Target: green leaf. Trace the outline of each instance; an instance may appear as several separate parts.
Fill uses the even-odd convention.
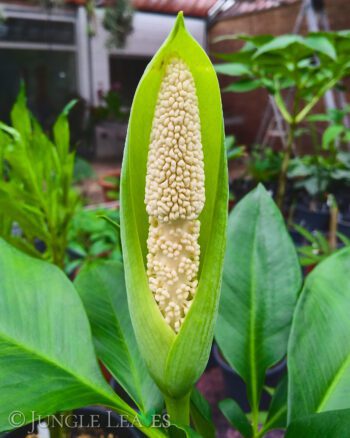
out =
[[[343,410],[336,410],[318,414],[316,414],[298,419],[289,425],[285,438],[337,438],[344,438],[348,436],[350,428],[350,410],[347,409]]]
[[[266,370],[283,358],[286,353],[291,320],[301,283],[300,269],[296,252],[279,210],[263,186],[259,184],[258,188],[249,193],[236,207],[230,215],[223,277],[222,294],[216,331],[216,339],[225,358],[246,382],[251,405],[257,407],[264,382]]]
[[[195,387],[191,394],[191,406],[190,408],[191,418],[197,432],[204,438],[215,438],[215,427],[213,423],[211,409],[209,404],[202,394]]]
[[[309,231],[305,228],[300,225],[296,224],[293,224],[293,228],[300,234],[309,242],[312,243],[317,244],[317,238]]]
[[[240,76],[252,74],[248,66],[244,64],[240,63],[224,63],[222,64],[218,64],[214,66],[215,70],[218,74],[222,74],[232,76]]]
[[[261,80],[257,79],[242,79],[240,80],[235,82],[231,84],[223,89],[224,92],[247,92],[252,91],[261,87],[262,85]]]
[[[348,237],[342,233],[338,232],[336,234],[340,241],[346,246],[350,246],[350,241],[349,237]]]
[[[171,437],[178,438],[202,438],[202,435],[198,434],[195,430],[188,426],[183,426],[172,424],[168,429],[170,438]]]
[[[304,44],[308,47],[316,51],[317,52],[322,53],[327,56],[333,60],[336,60],[337,56],[334,45],[333,44],[330,40],[330,39],[323,35],[315,34],[311,34],[304,39]]]
[[[320,232],[319,231],[315,231],[315,236],[317,240],[317,244],[319,248],[323,253],[327,254],[331,253],[331,249],[328,241],[324,235]]]
[[[295,313],[290,340],[288,356],[289,384],[289,421],[293,421],[301,417],[325,411],[350,408],[350,320],[348,312],[350,297],[350,248],[346,248],[329,257],[315,268],[308,276]]]
[[[221,100],[217,76],[206,53],[189,34],[184,27],[183,17],[180,13],[176,23],[168,38],[152,60],[140,82],[134,99],[129,122],[128,135],[123,161],[121,183],[121,233],[128,298],[131,317],[139,347],[153,378],[164,393],[175,398],[181,398],[188,394],[204,370],[209,357],[214,329],[220,290],[221,274],[224,253],[226,230],[228,189]],[[148,151],[151,130],[159,88],[164,75],[167,62],[175,54],[185,62],[193,75],[196,87],[201,125],[201,136],[204,160],[206,205],[200,215],[201,231],[199,241],[201,252],[199,282],[194,299],[177,335],[164,319],[149,287],[146,270],[147,244],[149,221],[144,202]]]
[[[335,141],[344,130],[344,127],[339,125],[332,125],[327,128],[324,132],[322,139],[322,145],[323,149],[328,149],[330,144]]]
[[[83,257],[87,256],[87,252],[84,247],[80,243],[76,242],[71,242],[69,245],[68,249],[71,251],[73,251],[75,255],[77,255],[81,257]]]
[[[11,111],[11,121],[14,128],[24,139],[29,139],[31,134],[31,115],[27,107],[27,102],[24,82],[21,82],[20,87],[19,93],[16,100],[15,104]]]
[[[253,57],[254,58],[256,58],[261,55],[269,52],[273,52],[278,50],[285,49],[291,45],[297,43],[302,44],[303,40],[301,36],[297,35],[283,35],[281,36],[275,37],[273,40],[261,46],[255,53]]]
[[[275,391],[272,398],[268,413],[265,424],[263,426],[263,430],[266,432],[273,429],[285,429],[287,422],[287,401],[288,383],[287,376],[284,376]]]
[[[307,121],[312,122],[329,122],[330,120],[330,118],[328,114],[312,114],[307,117]]]
[[[79,259],[76,259],[66,263],[64,269],[68,276],[69,275],[73,275],[77,269],[83,265],[84,264],[84,260],[81,258],[77,258]]]
[[[248,420],[248,419],[236,401],[232,399],[225,399],[219,403],[219,407],[221,411],[226,418],[232,426],[236,429],[246,438],[250,438],[253,436],[253,432],[252,427]]]
[[[97,217],[104,220],[111,225],[114,229],[119,231],[120,229],[120,224],[105,214],[98,214]]]
[[[92,404],[105,404],[115,408],[121,413],[136,415],[134,411],[114,393],[105,381],[99,369],[95,355],[88,320],[81,302],[73,286],[63,273],[52,265],[32,258],[16,250],[0,239],[0,306],[1,310],[0,327],[0,431],[11,429],[7,418],[12,411],[21,411],[30,423],[33,410],[38,415],[45,416],[59,411],[72,409]]]
[[[145,414],[153,409],[158,410],[162,405],[162,398],[160,393],[150,376],[139,352],[130,319],[124,277],[123,265],[117,262],[105,262],[87,265],[79,274],[75,281],[75,285],[82,299],[91,324],[94,343],[98,356],[116,379]]]
[[[75,105],[77,102],[76,100],[72,100],[72,101],[68,103],[59,116],[53,128],[53,132],[56,146],[57,146],[58,154],[63,162],[67,156],[69,152],[70,142],[70,135],[69,130],[68,115],[70,111]],[[74,160],[72,164],[74,167]]]

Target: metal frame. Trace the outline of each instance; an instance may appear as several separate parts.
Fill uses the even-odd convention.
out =
[[[78,33],[78,23],[76,10],[72,11],[67,9],[55,8],[48,10],[35,6],[16,5],[4,3],[0,3],[0,7],[5,17],[12,18],[18,18],[26,20],[37,20],[66,23],[70,23],[74,25],[74,44],[58,44],[45,42],[41,42],[9,41],[0,41],[0,50],[29,50],[44,51],[73,53],[75,56],[75,82],[78,92],[86,98],[86,92],[82,89],[83,85],[81,78],[82,70],[80,48]]]
[[[33,6],[34,7],[27,6],[11,5],[0,3],[0,7],[3,11],[4,16],[10,18],[17,18],[31,20],[36,20],[71,23],[76,27],[76,14],[68,10],[60,10],[54,9],[49,11]],[[75,35],[75,40],[74,44],[69,44],[65,45],[61,44],[55,44],[43,42],[44,43],[28,43],[24,41],[22,42],[0,41],[0,49],[10,49],[41,50],[45,50],[75,52],[77,51],[77,39]]]

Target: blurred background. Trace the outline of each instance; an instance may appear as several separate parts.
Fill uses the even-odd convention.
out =
[[[267,34],[278,35],[290,33],[303,34],[316,30],[339,30],[348,28],[350,19],[350,3],[345,0],[224,0],[38,0],[9,0],[0,4],[0,119],[8,123],[10,111],[18,92],[21,79],[25,83],[29,107],[42,125],[48,129],[64,105],[74,97],[80,100],[71,117],[72,143],[78,146],[78,154],[93,162],[97,162],[110,164],[112,160],[120,163],[126,131],[128,114],[137,84],[148,62],[164,40],[172,25],[177,12],[182,9],[186,16],[186,23],[190,32],[212,57],[218,52],[227,53],[237,50],[242,46],[241,41],[233,40],[217,41],[224,35],[243,34],[256,35]],[[251,150],[264,143],[266,131],[262,125],[269,103],[267,90],[261,87],[244,94],[223,93],[223,99],[226,134],[235,134],[235,140]],[[223,88],[228,84],[228,77],[220,76],[220,82]],[[309,8],[314,8],[315,15],[309,13]],[[347,96],[344,92],[342,106]],[[276,144],[275,140],[268,146]],[[307,140],[304,145],[307,151]]]
[[[0,121],[0,236],[26,252],[58,264],[72,279],[84,263],[97,259],[122,259],[119,235],[112,223],[119,221],[118,207],[120,170],[130,110],[136,88],[145,68],[168,34],[179,10],[184,12],[188,30],[210,56],[217,71],[222,97],[230,180],[230,209],[258,183],[263,183],[280,207],[298,251],[305,275],[325,257],[341,247],[350,245],[350,108],[349,104],[350,48],[350,0],[8,0],[0,2]],[[214,349],[208,369],[198,385],[218,413],[216,402],[235,388],[242,407],[247,410],[244,383],[227,365],[218,351]],[[44,199],[32,192],[22,168],[29,169],[46,194]],[[62,138],[68,143],[58,167],[55,151],[50,157],[43,152],[49,146],[60,151]],[[269,385],[273,387],[285,371],[285,360],[271,371]],[[223,417],[217,416],[218,428],[222,436],[239,437],[237,433],[223,425]],[[64,111],[70,125],[67,129],[59,115],[72,99],[76,102]],[[49,232],[41,236],[35,223],[49,224]],[[57,186],[49,188],[51,172],[58,173]],[[67,189],[67,180],[74,183],[74,194]],[[59,219],[50,215],[53,211],[63,212]],[[31,128],[26,127],[24,121],[30,119]],[[54,245],[49,239],[56,235]],[[34,117],[28,116],[27,106]],[[273,437],[283,436],[275,431]]]

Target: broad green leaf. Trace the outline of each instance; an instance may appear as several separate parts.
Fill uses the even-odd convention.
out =
[[[191,417],[192,421],[197,432],[204,438],[215,438],[215,426],[213,423],[211,410],[210,406],[208,402],[200,392],[195,387],[191,394],[191,405],[190,409]]]
[[[294,44],[299,43],[297,44],[302,44],[303,40],[301,36],[297,35],[282,35],[277,37],[276,37],[272,40],[261,46],[255,53],[253,57],[255,58],[261,55],[266,53],[271,52],[278,50],[285,49]]]
[[[263,186],[259,185],[256,189],[249,193],[233,210],[229,219],[226,254],[224,266],[222,293],[216,330],[216,339],[225,358],[247,383],[249,400],[252,405],[257,407],[264,381],[266,370],[283,358],[286,353],[291,321],[298,293],[301,286],[301,273],[296,252],[279,210]]]
[[[248,66],[244,64],[240,63],[226,63],[222,64],[218,64],[214,66],[217,73],[232,76],[239,76],[252,74]]]
[[[132,409],[115,394],[105,381],[99,369],[94,351],[89,324],[82,304],[72,284],[60,270],[52,265],[27,256],[0,240],[0,365],[0,431],[11,429],[7,416],[13,411],[21,411],[30,422],[32,413],[43,416],[92,404],[101,404],[108,405],[127,415],[136,415]]]
[[[304,44],[308,47],[316,51],[317,52],[322,53],[327,56],[333,60],[337,59],[337,55],[333,44],[330,40],[330,39],[322,35],[315,34],[311,34],[304,39]]]
[[[348,314],[350,298],[350,247],[337,252],[317,266],[308,276],[296,309],[290,340],[288,356],[289,384],[289,421],[293,421],[301,417],[325,411],[350,408],[350,319]]]
[[[102,262],[88,265],[81,271],[75,281],[75,285],[83,301],[92,329],[93,338],[97,355],[116,379],[145,414],[153,409],[158,410],[162,404],[162,398],[159,391],[148,373],[146,366],[139,353],[130,319],[125,286],[123,265],[117,262]]]
[[[337,410],[313,415],[294,420],[288,427],[285,438],[344,438],[349,435],[350,425],[350,412],[349,408],[344,410]]]
[[[228,195],[227,168],[224,145],[223,125],[220,92],[216,74],[205,52],[185,29],[182,15],[179,14],[176,24],[168,38],[147,67],[136,92],[131,112],[122,170],[121,187],[121,232],[129,306],[136,337],[142,354],[153,377],[162,391],[173,397],[181,398],[190,392],[194,383],[202,373],[209,357],[217,310],[221,278],[221,271],[224,253]],[[165,321],[149,288],[146,270],[147,244],[149,224],[144,201],[145,193],[146,171],[151,129],[159,88],[163,77],[167,61],[174,56],[178,56],[186,63],[193,76],[197,93],[201,126],[201,136],[204,159],[206,203],[200,216],[201,228],[199,242],[201,250],[199,284],[192,304],[177,335]]]
[[[238,404],[235,400],[231,399],[225,399],[219,403],[219,407],[221,411],[226,418],[232,426],[236,429],[246,438],[250,438],[253,436],[253,432],[252,427],[247,417]]]

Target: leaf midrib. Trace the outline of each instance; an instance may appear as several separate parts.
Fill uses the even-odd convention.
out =
[[[0,331],[0,340],[8,343],[14,346],[20,350],[28,354],[38,358],[42,361],[45,362],[51,366],[60,370],[69,375],[86,387],[91,391],[101,396],[112,403],[113,406],[117,407],[117,401],[112,394],[109,394],[98,387],[91,385],[87,380],[83,379],[80,375],[76,375],[72,370],[63,366],[58,362],[54,362],[53,359],[28,347],[15,339],[7,335]],[[125,413],[129,414],[127,407],[122,409],[125,409]]]
[[[326,403],[332,394],[333,390],[337,385],[339,382],[345,371],[350,365],[350,354],[349,354],[342,363],[338,369],[338,370],[332,379],[330,385],[327,387],[325,392],[320,401],[316,410],[316,413],[320,413],[324,407]]]
[[[251,375],[252,397],[252,401],[255,406],[257,406],[257,376],[255,364],[256,364],[256,309],[256,278],[255,273],[254,264],[256,257],[257,231],[259,221],[255,221],[252,249],[252,257],[250,263],[251,278],[252,278],[250,285],[250,294],[251,308],[250,315],[249,334],[250,332],[249,341],[250,363]],[[260,204],[259,202],[258,213],[260,210]]]
[[[138,407],[142,410],[144,410],[145,406],[141,389],[140,378],[137,371],[130,349],[125,336],[121,327],[122,327],[116,315],[111,297],[109,291],[105,289],[108,301],[111,307],[112,311],[113,318],[116,325],[122,334],[122,342],[129,360],[130,367],[131,373],[134,379],[137,393],[141,401],[141,406]],[[98,272],[97,274],[103,285],[103,282],[100,274]],[[138,401],[134,400],[137,404],[138,404]],[[127,392],[129,391],[125,388],[124,388]]]

